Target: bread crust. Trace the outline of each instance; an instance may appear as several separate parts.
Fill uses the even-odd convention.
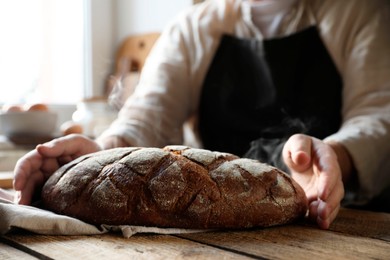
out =
[[[233,229],[257,227],[265,227],[289,223],[303,217],[307,210],[307,201],[303,189],[285,173],[274,167],[249,159],[240,158],[235,155],[181,146],[168,146],[164,148],[115,148],[83,156],[63,166],[51,176],[42,189],[42,201],[45,208],[55,212],[77,218],[91,224],[128,225],[205,229],[214,228],[226,228]]]

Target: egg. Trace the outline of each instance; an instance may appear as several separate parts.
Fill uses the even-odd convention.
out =
[[[76,134],[82,134],[83,132],[83,128],[80,124],[76,123],[73,121],[66,121],[60,126],[60,130],[63,135]]]
[[[17,105],[13,104],[15,105],[3,105],[2,110],[4,112],[21,112],[23,111],[23,107],[21,105]]]
[[[48,111],[49,109],[47,105],[42,103],[36,103],[32,104],[26,104],[24,108],[25,111]]]

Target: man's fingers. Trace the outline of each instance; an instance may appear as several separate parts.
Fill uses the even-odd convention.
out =
[[[42,172],[45,172],[52,173],[57,170],[60,166],[57,159],[55,158],[48,158],[44,160],[40,169],[41,169]]]
[[[333,208],[326,204],[328,203],[321,201],[320,201],[317,212],[318,212],[318,215],[316,220],[318,225],[323,229],[328,229],[330,225],[334,220],[337,216],[340,208],[340,204],[338,204],[334,207]]]
[[[328,201],[328,198],[335,188],[339,188],[343,186],[342,179],[341,170],[337,161],[337,157],[333,150],[330,146],[326,145],[318,145],[316,152],[319,156],[318,164],[317,166],[319,174],[318,187],[318,197],[323,201]],[[313,142],[319,142],[321,141],[315,140]]]
[[[76,149],[77,145],[72,146],[73,142],[63,147],[66,143],[66,142],[62,145],[56,145],[57,140],[56,139],[47,143],[37,146],[36,149],[31,151],[18,160],[15,166],[14,173],[14,186],[15,190],[23,190],[27,182],[31,182],[30,181],[31,176],[43,166],[43,158],[47,159],[59,157],[64,152],[71,152]],[[55,168],[52,162],[45,166],[45,171]]]
[[[295,135],[291,136],[284,147],[283,152],[283,157],[286,164],[289,168],[295,171],[300,172],[304,172],[310,167],[311,163],[311,153],[312,141],[310,137],[300,134]]]
[[[330,197],[334,191],[335,190],[340,190],[345,191],[339,186],[343,186],[341,179],[341,173],[336,170],[331,171],[323,172],[320,174],[318,184],[318,198],[324,201],[328,201],[331,200]]]
[[[309,219],[313,221],[314,223],[317,219],[318,215],[318,209],[319,201],[317,200],[313,201],[309,204],[309,216],[308,214]]]
[[[42,158],[41,156],[36,150],[32,150],[21,158],[22,159],[19,159],[15,166],[14,173],[14,179],[13,183],[15,191],[16,190],[22,190],[33,174],[36,171],[41,167],[42,162]]]
[[[68,162],[84,154],[95,152],[101,149],[97,143],[90,139],[85,136],[78,134],[71,134],[66,136],[54,139],[52,141],[36,146],[37,151],[45,157],[52,157],[61,158]]]
[[[71,155],[79,152],[80,148],[80,146],[79,145],[75,145],[75,140],[70,138],[67,136],[64,137],[55,139],[46,143],[38,145],[36,148],[39,153],[46,157],[58,157],[66,155]]]
[[[337,216],[337,215],[339,211],[340,207],[339,203],[335,208],[329,208],[326,204],[326,203],[320,200],[317,200],[310,203],[309,208],[309,214],[308,216],[310,220],[316,223],[320,228],[324,229],[328,229],[330,225]]]
[[[16,202],[22,204],[30,204],[33,196],[36,189],[41,187],[50,175],[58,169],[62,165],[84,154],[98,151],[100,148],[98,144],[91,139],[82,135],[77,135],[73,134],[58,138],[46,143],[38,145],[35,149],[19,159],[15,167],[14,174],[14,188],[17,192],[18,195],[15,199]]]
[[[329,196],[328,200],[324,201],[320,199],[311,202],[309,206],[309,219],[317,223],[320,227],[324,229],[328,229],[330,225],[336,217],[340,208],[340,201],[344,195],[344,191],[341,180],[338,185]]]
[[[283,152],[283,158],[286,164],[290,169],[292,176],[303,188],[309,201],[309,218],[317,223],[321,228],[325,229],[329,228],[330,224],[337,216],[340,206],[340,202],[344,195],[344,189],[342,181],[341,169],[338,163],[338,159],[336,154],[332,147],[318,139],[300,134],[291,137],[286,143]]]
[[[19,204],[26,205],[27,205],[31,204],[31,200],[37,187],[39,187],[43,185],[44,181],[44,177],[42,173],[40,172],[33,172],[28,182],[27,182],[22,190],[18,191],[17,197],[15,198],[16,200],[15,202]]]
[[[344,189],[342,181],[341,182],[341,178],[335,186],[334,186],[332,191],[328,197],[325,201],[320,199],[320,203],[318,207],[318,221],[321,227],[322,226],[329,226],[329,225],[334,219],[336,217],[340,207],[340,202],[344,196]]]

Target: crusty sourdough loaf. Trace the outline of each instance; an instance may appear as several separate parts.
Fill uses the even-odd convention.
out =
[[[307,202],[303,189],[286,174],[275,168],[254,160],[239,158],[234,155],[180,146],[168,146],[163,149],[155,148],[117,148],[83,156],[62,167],[48,179],[42,190],[42,199],[44,207],[55,212],[77,218],[92,224],[129,225],[188,228],[237,228],[264,227],[289,223],[305,215],[307,208]]]

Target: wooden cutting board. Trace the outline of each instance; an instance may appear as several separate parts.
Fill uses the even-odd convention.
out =
[[[8,171],[6,172],[0,172],[0,188],[7,189],[9,189],[13,187],[13,183],[12,185],[13,179],[13,172],[8,172]]]

